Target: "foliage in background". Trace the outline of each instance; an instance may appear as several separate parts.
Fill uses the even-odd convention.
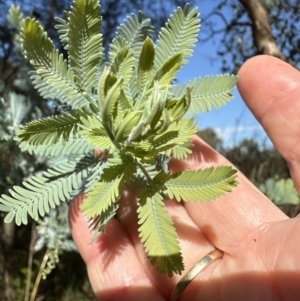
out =
[[[289,205],[298,205],[300,200],[300,198],[294,186],[292,179],[288,178],[289,179],[278,179],[270,178],[265,181],[265,183],[260,185],[259,188],[264,194],[278,206]]]

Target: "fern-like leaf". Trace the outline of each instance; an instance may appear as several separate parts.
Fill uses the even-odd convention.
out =
[[[231,191],[232,188],[237,185],[236,179],[236,170],[235,170],[228,166],[222,166],[214,168],[212,167],[201,170],[186,170],[179,173],[176,177],[171,179],[164,184],[167,188],[166,192],[170,198],[175,198],[178,202],[182,200],[187,202],[192,201],[211,201],[221,196],[227,192]]]
[[[174,146],[171,151],[172,157],[179,160],[185,159],[189,156],[188,155],[192,154],[192,152],[191,148],[193,147],[193,143],[189,140],[187,140],[187,141],[179,145]]]
[[[110,51],[109,50],[110,61],[112,61],[117,54],[119,49],[127,45],[134,51],[134,55],[137,60],[139,56],[141,49],[143,43],[147,37],[151,37],[153,32],[153,28],[150,24],[150,19],[143,20],[142,12],[138,12],[138,16],[131,14],[124,22],[124,23],[119,26],[116,33],[116,37],[112,40]]]
[[[132,50],[131,51],[127,45],[126,45],[118,51],[117,55],[115,56],[111,66],[111,72],[113,72],[117,78],[123,78],[123,86],[127,86],[129,82],[132,75],[134,63],[134,54]]]
[[[119,198],[121,189],[123,187],[122,182],[123,181],[122,177],[119,177],[110,182],[105,182],[101,181],[93,185],[90,190],[87,194],[87,198],[83,202],[81,206],[81,210],[84,216],[90,219],[92,219],[103,214],[117,202]]]
[[[105,227],[109,220],[115,216],[117,211],[119,207],[117,203],[114,203],[111,205],[104,211],[99,215],[90,220],[89,224],[89,228],[93,230],[95,230],[91,239],[91,242],[92,244],[105,229]]]
[[[69,48],[69,43],[68,34],[69,28],[70,12],[68,11],[63,11],[64,17],[65,18],[55,17],[55,21],[58,23],[55,26],[59,35],[60,42],[63,44],[65,50],[68,50]]]
[[[7,21],[15,28],[19,31],[20,31],[23,25],[24,21],[24,15],[20,10],[20,6],[11,5],[11,6],[9,9],[7,17]]]
[[[171,81],[175,78],[175,75],[183,65],[183,60],[182,53],[178,53],[168,59],[162,64],[160,68],[158,68],[155,74],[153,79],[154,81],[158,81],[161,86],[168,85],[172,82]]]
[[[27,18],[24,24],[22,34],[24,53],[27,58],[36,70],[36,71],[44,82],[44,90],[46,84],[52,92],[53,88],[55,88],[57,92],[55,97],[60,100],[60,96],[63,95],[62,103],[68,97],[68,104],[75,108],[87,105],[87,100],[82,96],[80,91],[74,81],[74,75],[70,68],[68,68],[67,63],[55,48],[53,43],[36,20]]]
[[[61,139],[63,141],[67,141],[71,138],[75,138],[77,134],[78,125],[80,122],[80,118],[76,112],[71,113],[59,116],[50,117],[28,123],[17,132],[18,139],[22,142],[26,142],[31,145],[36,145],[55,144]]]
[[[101,24],[100,7],[98,0],[92,0],[88,1],[84,0],[75,1],[70,13],[70,18],[68,34],[69,56],[69,61],[74,74],[74,80],[79,90],[88,92],[95,84],[97,73],[97,69],[103,56],[102,41],[102,35],[100,31]]]
[[[226,74],[215,77],[209,76],[204,77],[203,79],[199,78],[194,79],[191,83],[176,86],[173,92],[176,96],[181,97],[186,93],[187,86],[193,87],[191,91],[191,102],[190,107],[187,113],[193,113],[206,112],[210,111],[212,106],[215,108],[219,108],[225,104],[233,98],[231,92],[235,86],[238,78],[234,76]]]
[[[155,60],[154,65],[155,70],[158,70],[163,64],[177,53],[181,53],[183,56],[183,58],[188,57],[192,55],[194,46],[197,41],[197,37],[199,30],[200,24],[199,17],[198,19],[199,14],[196,8],[189,12],[189,3],[184,8],[178,7],[170,17],[170,18],[166,24],[166,27],[161,29],[158,39],[157,43]],[[186,60],[182,61],[185,65]]]
[[[12,196],[2,195],[0,199],[1,208],[8,213],[5,218],[5,222],[10,222],[15,218],[16,225],[27,224],[28,222],[28,215],[32,217],[33,219],[38,220],[40,216],[43,216],[62,202],[70,199],[72,191],[78,188],[81,182],[83,177],[87,175],[86,169],[78,173],[73,173],[76,163],[68,163],[64,165],[50,169],[46,172],[47,176],[43,175],[31,177],[27,182],[23,182],[24,187],[15,186],[9,191]],[[55,176],[58,178],[49,182],[49,176]],[[65,177],[58,177],[62,174],[69,174]]]
[[[94,149],[91,144],[89,144],[87,140],[79,137],[75,139],[69,138],[67,142],[62,139],[60,139],[56,144],[52,145],[31,145],[26,142],[22,142],[18,145],[22,151],[27,151],[31,154],[42,156],[51,156],[55,157],[74,154],[79,155],[88,153]],[[16,138],[17,142],[20,139]]]
[[[87,140],[90,144],[94,146],[94,148],[97,148],[103,151],[108,150],[112,152],[115,148],[113,143],[112,141],[108,136],[100,120],[94,115],[95,116],[87,116],[86,118],[82,117],[81,120],[82,124],[80,127],[80,132],[81,136]]]
[[[118,156],[111,158],[108,159],[103,168],[102,174],[101,175],[101,179],[105,182],[109,182],[114,180],[114,179],[123,177],[123,179],[124,183],[129,184],[134,177],[135,174],[137,170],[136,165],[132,156],[128,154],[124,153],[120,153]]]
[[[151,142],[156,151],[163,152],[167,150],[176,146],[184,145],[186,146],[187,141],[190,141],[190,137],[197,132],[197,128],[195,127],[193,118],[187,119],[180,120],[176,123],[172,123],[165,132],[159,135],[156,135],[154,139]],[[170,154],[171,150],[167,153]]]
[[[148,187],[145,187],[141,193],[138,210],[139,226],[139,235],[145,247],[147,254],[151,260],[152,264],[156,265],[157,269],[163,273],[167,273],[171,277],[175,273],[180,274],[183,269],[183,263],[177,238],[177,234],[172,221],[165,207],[164,206],[163,199],[160,194],[156,193],[153,195],[148,195]]]

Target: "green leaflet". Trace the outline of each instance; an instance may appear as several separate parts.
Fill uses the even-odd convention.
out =
[[[30,145],[35,145],[56,144],[59,140],[66,141],[75,137],[77,133],[78,125],[80,121],[78,114],[75,112],[60,116],[50,117],[40,120],[35,121],[28,123],[17,132],[18,139],[22,142],[26,142]]]
[[[126,45],[120,49],[114,58],[114,59],[111,66],[111,71],[116,77],[117,78],[121,78],[122,76],[123,82],[123,86],[127,86],[131,78],[133,72],[134,60],[134,54],[132,50]]]
[[[69,49],[69,43],[68,34],[69,28],[70,12],[68,11],[63,11],[64,17],[65,18],[55,17],[55,21],[58,23],[55,26],[59,35],[59,38],[61,42],[64,46],[64,49],[67,50]]]
[[[172,148],[172,152],[171,153],[172,157],[179,160],[186,159],[188,155],[192,153],[192,152],[191,148],[193,147],[193,143],[189,140],[187,140],[187,141],[181,144],[182,145],[177,145]]]
[[[154,81],[158,81],[160,86],[161,85],[169,85],[172,80],[173,80],[175,75],[183,65],[183,58],[182,53],[177,53],[171,57],[159,68],[157,70],[153,78]]]
[[[104,69],[102,74],[99,80],[98,91],[98,99],[99,109],[102,121],[102,123],[106,130],[109,134],[111,139],[113,139],[113,131],[114,123],[113,116],[115,111],[118,106],[118,102],[121,94],[122,88],[123,79],[122,77],[118,79],[116,77],[113,73],[110,72],[110,67]]]
[[[81,210],[84,215],[85,216],[90,219],[100,216],[108,210],[110,211],[111,206],[117,202],[119,197],[123,182],[122,178],[117,178],[110,182],[99,182],[93,185],[87,195],[87,198],[83,202],[81,206]]]
[[[71,10],[69,17],[68,44],[69,54],[69,60],[74,76],[74,80],[79,90],[88,92],[95,84],[98,66],[99,65],[103,55],[102,42],[102,34],[99,33],[101,25],[100,6],[98,0],[92,0],[88,1],[84,0],[76,0]]]
[[[151,78],[154,59],[155,54],[154,45],[151,39],[147,38],[143,43],[139,59],[137,73],[137,85],[140,92],[142,92]]]
[[[9,212],[5,218],[5,222],[10,222],[15,218],[16,225],[27,224],[28,220],[28,215],[32,217],[33,219],[38,220],[39,216],[43,216],[62,202],[70,199],[71,192],[78,188],[81,183],[83,177],[87,176],[87,170],[82,170],[78,173],[73,173],[76,164],[72,163],[68,163],[65,165],[51,169],[50,169],[43,175],[31,177],[27,182],[22,182],[25,187],[13,186],[13,189],[8,190],[12,196],[2,195],[0,199],[1,210]],[[49,181],[49,176],[56,176],[66,173],[70,175],[63,177],[59,177],[53,181]]]
[[[23,25],[24,21],[24,15],[20,10],[20,6],[18,6],[12,5],[9,9],[7,17],[7,21],[15,28],[19,31],[20,31]]]
[[[186,119],[180,120],[176,123],[172,123],[168,128],[168,129],[161,134],[155,136],[151,142],[156,150],[159,152],[163,152],[176,146],[185,145],[189,141],[191,136],[197,132],[197,129],[194,124],[194,119],[192,118],[190,119]],[[169,153],[170,155],[171,149]]]
[[[115,180],[116,178],[120,178],[123,177],[123,179],[124,183],[129,184],[131,180],[132,179],[133,179],[137,169],[135,162],[132,156],[131,155],[124,152],[123,152],[113,157],[108,159],[103,168],[103,171],[101,175],[101,179],[105,182],[109,182]]]
[[[108,208],[99,215],[95,217],[96,218],[90,220],[89,224],[89,228],[93,230],[94,230],[93,237],[92,235],[91,241],[91,245],[105,229],[105,227],[108,221],[115,216],[118,208],[118,204],[113,204],[109,206],[108,207]]]
[[[140,111],[133,111],[126,114],[126,115],[119,127],[117,131],[116,137],[116,141],[120,142],[126,140],[132,131],[133,129],[138,123],[142,115],[142,112]]]
[[[153,32],[153,28],[150,24],[150,19],[143,20],[142,12],[139,12],[137,17],[135,14],[131,14],[124,22],[124,23],[119,26],[116,33],[116,38],[114,38],[111,44],[109,53],[111,62],[121,46],[122,48],[126,43],[134,52],[136,60],[139,57],[141,48],[143,43],[147,37],[151,37]]]
[[[170,18],[166,24],[166,27],[161,29],[157,42],[155,62],[154,63],[154,68],[157,70],[168,60],[176,54],[181,53],[184,58],[192,55],[194,46],[197,41],[197,38],[200,26],[199,14],[196,8],[189,12],[189,3],[184,8],[178,7],[170,17]],[[183,60],[183,64],[187,63]]]
[[[162,196],[157,193],[153,194],[149,193],[150,187],[145,187],[141,193],[138,210],[139,228],[139,235],[145,247],[145,249],[152,263],[156,266],[158,270],[167,274],[170,278],[175,273],[180,274],[183,269],[183,261],[179,246],[176,232],[171,219],[164,205]]]
[[[86,154],[93,150],[92,146],[88,142],[86,139],[80,138],[72,139],[69,138],[67,142],[62,139],[60,139],[56,144],[52,145],[31,145],[26,142],[22,142],[18,145],[22,151],[27,151],[32,154],[43,156],[52,156],[56,157],[58,156],[75,154],[79,155],[82,154]]]
[[[187,87],[186,89],[186,93],[184,95],[183,94],[179,100],[174,101],[174,104],[169,111],[170,111],[171,118],[174,120],[177,120],[183,116],[188,110],[191,104],[192,99],[191,98],[191,92],[192,88],[191,87]]]
[[[56,97],[58,100],[63,94],[63,99],[68,98],[68,103],[75,108],[79,106],[78,102],[80,102],[81,107],[85,106],[88,102],[82,97],[80,92],[74,81],[72,70],[68,68],[67,63],[63,58],[62,54],[59,54],[55,48],[53,43],[36,20],[28,18],[26,18],[22,31],[23,45],[25,55],[36,70],[37,74],[42,78],[45,85],[49,86],[49,89],[53,89],[53,87],[57,90]]]
[[[87,116],[86,118],[84,117],[81,118],[82,125],[79,127],[81,128],[80,133],[82,137],[97,149],[103,150],[101,151],[107,150],[112,152],[115,148],[113,143],[109,137],[108,137],[106,132],[100,120],[95,116]]]
[[[237,81],[238,77],[236,76],[225,74],[226,75],[215,76],[217,77],[207,76],[202,79],[198,78],[193,80],[192,82],[188,83],[189,87],[193,87],[191,91],[191,104],[188,113],[206,112],[210,111],[212,106],[215,108],[219,108],[225,104],[233,98],[231,92],[235,86]],[[176,96],[181,97],[184,95],[187,84],[182,85],[176,86],[173,92]]]
[[[236,177],[236,170],[235,170],[228,166],[220,166],[215,168],[212,167],[201,170],[187,170],[180,172],[176,178],[173,178],[166,182],[165,185],[167,189],[166,192],[170,198],[174,198],[178,201],[182,200],[187,202],[192,201],[211,201],[221,196],[226,192],[231,191],[232,187],[237,186]]]

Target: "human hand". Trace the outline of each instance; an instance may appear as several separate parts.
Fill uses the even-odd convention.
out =
[[[202,257],[216,248],[224,252],[223,258],[215,260],[201,271],[191,282],[183,292],[179,300],[225,301],[240,300],[300,300],[300,245],[297,240],[300,230],[300,218],[289,219],[247,180],[240,172],[238,176],[239,185],[233,191],[211,203],[203,203],[197,202],[180,204],[174,201],[166,201],[166,206],[173,220],[178,234],[186,271],[190,270]],[[86,222],[78,209],[84,195],[77,196],[70,207],[70,222],[73,238],[87,266],[90,281],[97,298],[101,300],[152,300],[169,300],[173,289],[182,276],[176,275],[171,278],[158,272],[148,260],[138,236],[134,192],[125,191],[121,201],[122,205],[118,213],[120,221],[113,219],[108,223],[105,232],[90,246],[91,235]],[[289,65],[275,58],[267,56],[259,56],[251,59],[240,69],[238,87],[243,98],[250,109],[264,128],[277,149],[289,163],[293,180],[298,191],[300,190],[300,73]],[[229,165],[228,161],[195,136],[193,154],[185,161],[171,161],[171,170],[196,169],[214,165]]]

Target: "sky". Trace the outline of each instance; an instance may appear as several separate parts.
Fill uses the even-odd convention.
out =
[[[254,138],[262,147],[266,146],[268,147],[273,146],[265,133],[263,129],[249,110],[244,103],[236,87],[233,92],[234,99],[218,110],[214,109],[207,113],[203,113],[197,116],[197,120],[199,129],[213,128],[218,135],[223,141],[225,147],[232,147],[245,138]],[[177,77],[179,83],[186,82],[200,76],[201,77],[208,75],[216,75],[221,74],[221,58],[217,56],[217,48],[219,44],[217,37],[215,42],[211,41],[207,42],[204,44],[196,44],[193,56],[188,59],[189,63],[180,71]],[[202,0],[198,0],[197,4],[200,15],[204,17],[216,5],[216,1]],[[212,63],[211,57],[217,57]],[[201,34],[201,27],[200,29],[200,36]]]

